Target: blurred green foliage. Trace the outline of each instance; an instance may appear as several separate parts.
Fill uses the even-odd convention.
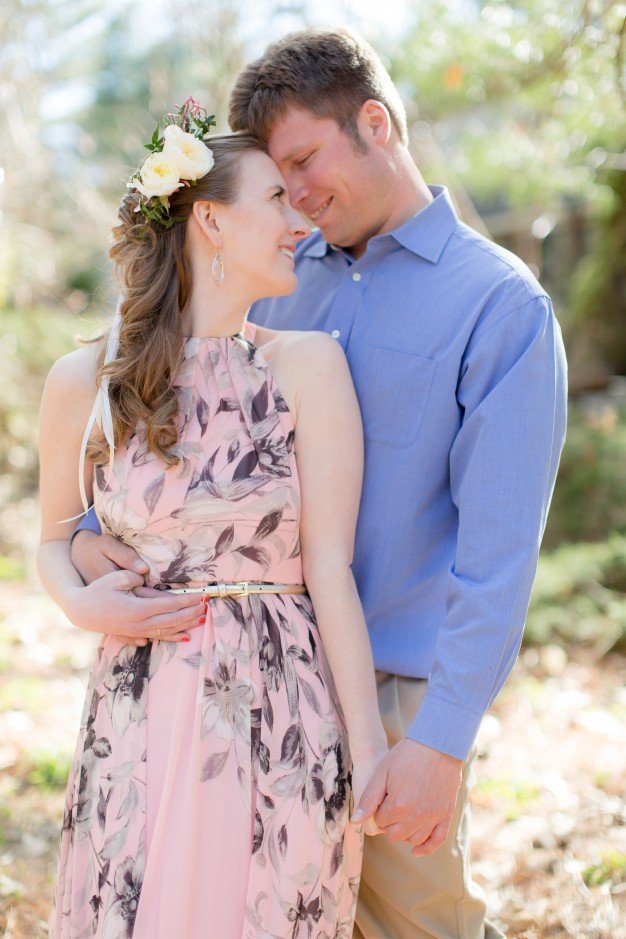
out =
[[[78,318],[64,311],[40,306],[30,309],[0,310],[0,354],[3,372],[0,388],[0,476],[6,481],[10,473],[13,482],[12,499],[32,494],[37,484],[36,448],[37,444],[37,413],[46,375],[53,362],[67,351],[76,348],[78,336],[93,336],[95,331],[94,318]]]
[[[611,196],[597,172],[612,154],[622,154],[625,140],[623,113],[626,92],[622,67],[624,7],[618,0],[527,0],[519,3],[494,0],[473,5],[448,3],[444,0],[415,0],[412,5],[413,26],[406,30],[397,49],[389,50],[393,76],[413,109],[412,117],[428,122],[450,168],[469,192],[483,198],[503,193],[515,206],[556,206],[562,198],[598,202]]]
[[[575,329],[582,325],[590,341],[602,354],[614,373],[626,374],[626,172],[622,169],[604,174],[604,180],[614,196],[598,214],[594,243],[591,251],[579,264],[572,279],[571,294],[571,318]]]
[[[60,753],[50,750],[25,751],[24,758],[27,766],[25,777],[30,785],[42,789],[61,789],[66,787],[72,761],[72,755],[65,753]]]
[[[525,641],[540,645],[548,642],[581,643],[594,646],[598,655],[623,644],[626,637],[626,536],[614,534],[605,541],[594,543],[565,544],[550,552],[543,552],[539,565],[526,624]]]
[[[539,798],[541,791],[539,787],[526,781],[507,778],[483,779],[476,783],[475,792],[478,797],[486,796],[490,802],[500,805],[507,821],[515,821],[522,813],[526,812],[529,806]]]
[[[40,677],[28,675],[22,675],[14,673],[3,677],[2,687],[0,687],[0,712],[19,708],[27,703],[29,711],[35,714],[45,712],[47,705],[47,692],[46,681]]]
[[[613,531],[626,536],[626,408],[621,408],[601,397],[591,410],[588,405],[572,403],[569,412],[567,438],[561,462],[544,540],[544,546],[553,547],[564,542],[601,540],[609,537]]]
[[[626,882],[626,854],[615,850],[605,850],[601,855],[597,862],[590,864],[583,870],[582,875],[584,882],[590,886],[596,886],[602,884],[609,883],[614,885]]]
[[[237,0],[214,0],[210,5],[194,0],[178,6],[174,17],[158,11],[146,28],[147,5],[131,0],[122,5],[96,0],[28,0],[5,0],[0,25],[0,98],[3,108],[3,133],[0,137],[0,192],[4,217],[0,230],[0,305],[29,307],[38,302],[68,302],[72,309],[81,309],[93,302],[107,275],[106,245],[127,180],[145,154],[142,148],[160,117],[174,104],[193,94],[219,115],[224,130],[227,96],[233,80],[243,63],[242,14]]]
[[[97,334],[100,326],[95,315],[78,317],[58,308],[39,306],[29,309],[0,309],[0,358],[2,362],[2,380],[0,384],[0,581],[18,579],[25,574],[24,546],[33,538],[33,527],[37,525],[35,497],[38,484],[37,446],[39,405],[46,375],[53,362],[63,354],[77,347],[77,336],[88,338]]]

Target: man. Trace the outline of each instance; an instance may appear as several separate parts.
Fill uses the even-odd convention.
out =
[[[353,567],[367,620],[378,676],[379,702],[392,749],[364,794],[355,821],[373,817],[385,835],[367,839],[355,934],[360,939],[476,938],[502,936],[485,918],[485,903],[469,877],[467,825],[473,743],[482,717],[503,684],[517,654],[565,429],[565,363],[560,334],[548,297],[521,261],[460,223],[443,188],[426,186],[408,150],[405,109],[374,50],[347,29],[292,34],[271,46],[239,76],[231,99],[230,120],[233,130],[249,129],[264,141],[287,181],[291,203],[320,228],[297,251],[298,288],[294,296],[259,302],[250,313],[255,322],[274,328],[328,330],[346,352],[361,407],[366,439],[366,467]],[[74,542],[77,567],[90,577],[99,567],[93,536],[84,536]],[[105,540],[104,551],[121,566],[128,565],[128,555]]]

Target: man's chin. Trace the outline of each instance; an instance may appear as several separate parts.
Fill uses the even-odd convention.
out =
[[[320,227],[321,233],[327,243],[335,247],[344,249],[348,246],[349,238],[335,227],[329,226],[325,228]]]
[[[350,252],[354,246],[360,243],[359,235],[352,231],[341,230],[336,226],[326,226],[325,228],[320,226],[319,229],[327,244],[339,249]]]
[[[332,244],[336,243],[334,239],[341,238],[342,234],[341,227],[336,224],[336,220],[330,218],[327,220],[322,216],[321,223],[317,222],[312,223],[318,227],[327,243]]]

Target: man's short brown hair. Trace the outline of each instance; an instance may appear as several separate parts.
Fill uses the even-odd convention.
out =
[[[352,139],[357,149],[364,149],[365,145],[358,132],[357,116],[365,100],[374,99],[387,106],[394,126],[404,144],[408,141],[406,114],[401,99],[379,57],[369,44],[348,28],[332,29],[311,29],[289,34],[268,46],[263,55],[243,69],[238,78],[230,98],[229,123],[233,131],[247,130],[266,143],[274,123],[290,105],[309,111],[319,117],[333,118]]]

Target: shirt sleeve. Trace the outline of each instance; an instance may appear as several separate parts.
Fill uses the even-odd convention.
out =
[[[83,516],[77,525],[71,537],[73,539],[78,532],[84,530],[89,530],[94,532],[97,534],[101,534],[101,528],[94,508],[92,506],[84,517]]]
[[[434,661],[425,698],[406,736],[463,760],[468,757],[483,716],[503,684],[516,659],[519,649],[542,537],[565,436],[567,397],[567,370],[560,329],[547,296],[537,296],[476,333],[467,346],[456,395],[462,416],[461,425],[450,452],[450,491],[458,513],[458,531],[455,561],[447,575],[446,612],[438,634]]]

